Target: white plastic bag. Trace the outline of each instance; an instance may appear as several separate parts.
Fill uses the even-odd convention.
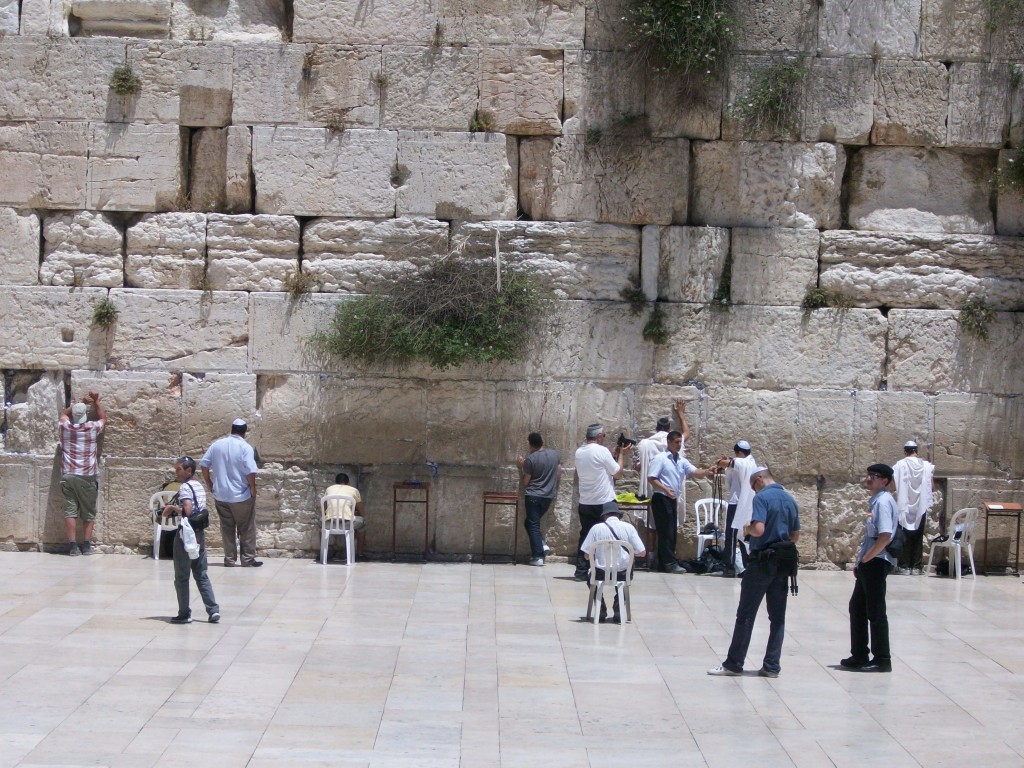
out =
[[[182,540],[185,549],[190,559],[194,560],[198,558],[200,554],[200,548],[195,533],[186,517],[183,517],[180,524]]]

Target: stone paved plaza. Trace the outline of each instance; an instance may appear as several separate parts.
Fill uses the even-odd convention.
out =
[[[738,580],[639,573],[633,592],[634,624],[622,626],[581,624],[586,592],[563,563],[540,568],[504,565],[359,563],[354,567],[272,558],[260,570],[210,568],[224,620],[217,626],[199,620],[186,627],[166,623],[175,610],[171,562],[112,555],[75,558],[40,553],[0,553],[0,766],[408,766],[412,768],[496,766],[802,766],[1024,766],[1024,588],[1018,578],[946,579],[896,576],[889,581],[895,671],[890,675],[851,673],[835,667],[848,650],[846,607],[852,576],[842,572],[800,572],[800,596],[791,600],[782,674],[779,679],[707,677],[726,651],[739,589]],[[762,608],[747,667],[758,668],[767,628]]]

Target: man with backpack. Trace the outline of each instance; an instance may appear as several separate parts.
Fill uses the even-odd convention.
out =
[[[581,548],[587,561],[591,558],[590,551],[597,541],[616,540],[627,542],[634,548],[634,558],[642,558],[646,556],[645,546],[634,526],[621,520],[622,513],[618,508],[609,507],[602,514],[600,523],[596,524],[591,528],[583,542]],[[615,564],[618,581],[625,581],[629,560],[628,553],[619,548],[618,562]],[[613,606],[613,621],[621,623],[620,607],[617,592]],[[600,608],[599,621],[603,622],[607,620],[607,609],[602,596],[602,602]],[[603,562],[599,555],[595,560],[596,569],[602,569],[612,564]],[[589,570],[587,578],[589,586]]]
[[[894,474],[892,467],[880,463],[869,466],[863,484],[872,494],[869,504],[869,515],[865,523],[865,531],[854,569],[855,585],[849,604],[851,647],[851,656],[840,661],[840,665],[848,669],[869,672],[892,672],[886,605],[886,576],[896,564],[896,557],[886,549],[898,529],[897,504],[889,491]],[[871,655],[869,659],[869,629]]]

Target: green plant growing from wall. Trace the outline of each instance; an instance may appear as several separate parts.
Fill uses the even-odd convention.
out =
[[[641,314],[645,309],[648,302],[645,294],[641,287],[639,274],[635,272],[630,274],[627,285],[620,290],[620,297],[625,301],[629,303],[631,312],[634,316]]]
[[[477,109],[470,121],[469,126],[469,131],[474,132],[491,133],[496,131],[496,121],[494,115],[490,111]]]
[[[971,297],[963,303],[958,316],[958,322],[965,333],[982,341],[989,341],[989,326],[995,319],[995,312],[981,297]]]
[[[800,307],[805,310],[812,310],[826,308],[848,309],[854,306],[852,299],[841,292],[818,287],[812,284],[807,287]]]
[[[625,18],[629,26],[632,48],[642,54],[656,71],[668,70],[680,74],[692,74],[706,77],[715,75],[725,62],[735,36],[736,23],[730,12],[730,4],[725,0],[630,0]]]
[[[1024,147],[1011,152],[1005,164],[995,172],[995,183],[998,189],[1005,191],[1011,191],[1024,194]]]
[[[440,51],[444,44],[445,38],[445,27],[441,20],[437,20],[435,26],[433,35],[429,43],[430,49],[435,52]]]
[[[1003,29],[1024,29],[1024,0],[988,0],[988,15],[987,26],[989,31],[994,32]]]
[[[731,112],[741,123],[746,135],[768,133],[772,135],[788,135],[798,132],[802,86],[806,73],[806,67],[801,59],[788,59],[775,62],[766,68],[755,74],[747,91],[732,105]]]
[[[295,270],[284,278],[284,285],[285,289],[293,299],[298,299],[311,292],[316,283],[315,277],[311,274],[302,272],[300,267],[296,266]]]
[[[141,80],[134,72],[130,64],[126,64],[114,69],[109,82],[110,88],[117,94],[123,96],[128,96],[140,93],[142,86]]]
[[[92,324],[104,330],[109,329],[116,321],[120,312],[108,296],[95,304],[92,316]]]
[[[653,308],[643,329],[642,334],[644,339],[656,345],[662,345],[667,344],[670,338],[670,334],[665,324],[665,315],[659,303],[655,303]]]
[[[349,126],[348,115],[352,108],[336,107],[329,111],[325,119],[325,126],[332,134],[343,135]]]
[[[308,340],[312,352],[324,362],[341,359],[367,364],[407,365],[419,360],[441,370],[467,363],[490,363],[523,359],[535,320],[543,313],[546,295],[532,275],[505,264],[498,271],[492,260],[476,260],[453,252],[424,270],[389,279],[384,289],[340,303],[328,329],[314,334]]]

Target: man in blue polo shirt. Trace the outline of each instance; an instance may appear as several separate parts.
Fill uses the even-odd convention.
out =
[[[683,436],[678,430],[667,434],[667,451],[656,456],[651,463],[648,472],[648,482],[652,490],[651,506],[658,538],[657,554],[659,571],[679,574],[687,572],[679,565],[675,554],[678,519],[677,512],[677,502],[687,477],[706,478],[711,471],[697,468],[681,455]]]

